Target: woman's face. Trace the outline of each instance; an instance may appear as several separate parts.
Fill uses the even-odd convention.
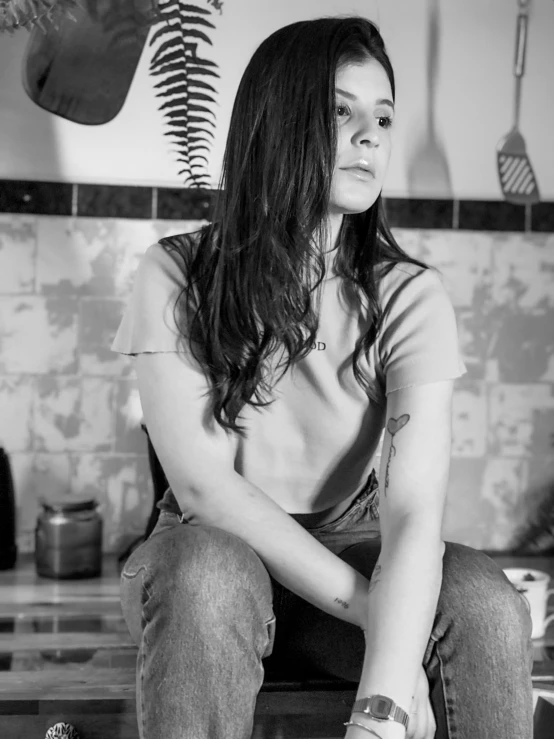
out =
[[[334,216],[364,212],[373,205],[381,191],[391,152],[391,125],[394,113],[391,87],[385,69],[373,58],[359,64],[351,64],[338,69],[336,76],[337,156],[332,182],[329,215]]]

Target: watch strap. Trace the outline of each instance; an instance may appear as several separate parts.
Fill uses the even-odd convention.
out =
[[[389,699],[392,705],[388,717],[384,719],[373,715],[371,711],[371,701],[375,696],[370,696],[356,700],[352,708],[352,712],[359,712],[367,715],[372,716],[378,720],[392,720],[401,724],[407,729],[409,720],[409,714],[405,711],[393,701]]]

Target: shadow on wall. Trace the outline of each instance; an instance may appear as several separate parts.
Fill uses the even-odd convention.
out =
[[[22,168],[22,162],[39,161],[45,165],[43,171],[56,172],[63,181],[63,173],[59,162],[57,140],[52,116],[39,108],[26,96],[21,94],[21,80],[23,60],[29,35],[26,31],[20,30],[12,35],[5,33],[1,36],[0,49],[0,70],[2,70],[0,82],[0,131],[10,131],[10,136],[0,136],[0,178],[18,179]],[[17,126],[11,125],[11,120],[19,121]]]

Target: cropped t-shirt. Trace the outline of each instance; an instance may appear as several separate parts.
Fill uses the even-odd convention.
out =
[[[235,470],[275,500],[289,513],[307,513],[331,508],[362,489],[373,467],[385,420],[386,395],[401,388],[459,377],[467,372],[459,350],[456,318],[451,301],[437,272],[402,261],[380,280],[378,298],[385,314],[383,326],[367,357],[361,356],[360,366],[374,389],[377,401],[371,400],[355,379],[352,368],[352,355],[357,339],[367,329],[366,312],[361,301],[340,276],[332,275],[322,283],[318,335],[309,354],[294,364],[273,388],[273,403],[263,408],[244,407],[239,419],[246,428],[246,436],[235,435]],[[150,352],[183,352],[173,313],[174,303],[184,284],[184,276],[178,262],[158,243],[149,247],[139,263],[131,296],[112,345],[112,350],[128,355]],[[188,352],[184,352],[183,372],[193,360]]]

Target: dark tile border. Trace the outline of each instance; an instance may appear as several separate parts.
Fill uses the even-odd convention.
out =
[[[156,217],[160,219],[176,219],[181,220],[185,219],[196,220],[209,219],[212,211],[213,202],[217,191],[213,190],[166,188],[157,188],[157,210]]]
[[[146,187],[99,185],[78,185],[76,198],[77,216],[91,217],[147,218],[152,218],[152,188]]]
[[[541,232],[554,232],[554,202],[544,202],[532,207],[531,218],[531,230]]]
[[[50,215],[72,215],[72,194],[73,188],[72,184],[63,183],[36,181],[0,180],[0,212],[9,213]]]
[[[459,203],[459,217],[458,228],[467,230],[484,231],[525,231],[525,206],[517,205],[501,201],[484,201],[464,200]]]
[[[35,181],[0,180],[0,213],[10,213],[52,215],[71,215],[81,217],[106,217],[173,220],[210,220],[217,190],[88,184],[76,184]],[[384,198],[385,210],[390,226],[395,228],[450,229],[485,231],[515,231],[554,232],[554,202],[544,202],[531,206],[516,205],[503,201],[392,198]]]
[[[388,222],[391,227],[438,229],[449,229],[453,228],[454,204],[453,200],[410,199],[384,198],[384,204]]]

